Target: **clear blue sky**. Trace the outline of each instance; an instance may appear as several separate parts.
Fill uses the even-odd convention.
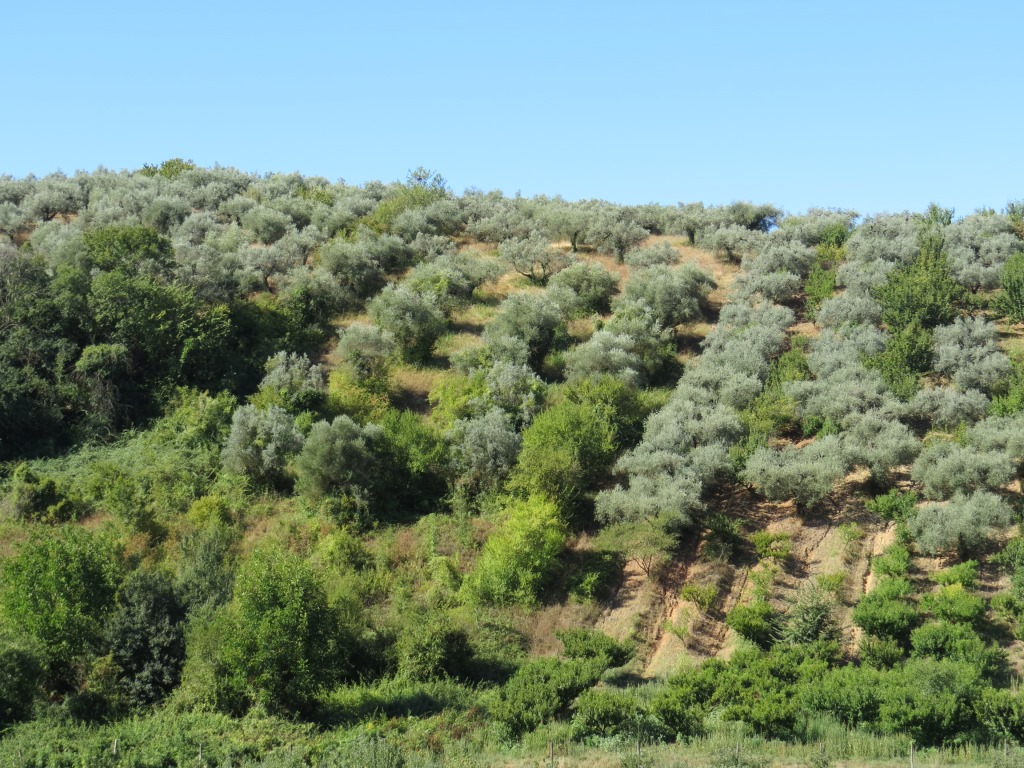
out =
[[[401,179],[419,164],[441,172],[457,192],[468,187],[579,198],[597,197],[625,203],[754,200],[800,212],[810,206],[853,207],[862,213],[923,208],[933,200],[963,213],[1024,197],[1024,157],[1021,61],[1024,4],[1012,2],[603,2],[280,2],[9,3],[3,12],[4,117],[0,121],[0,173],[43,175],[58,169],[131,168],[177,156],[259,172],[294,171],[352,182]]]

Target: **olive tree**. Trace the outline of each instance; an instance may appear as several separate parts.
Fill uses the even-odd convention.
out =
[[[701,247],[711,251],[727,261],[740,262],[744,256],[755,253],[761,245],[764,236],[736,223],[704,231],[699,241]]]
[[[743,481],[755,487],[766,497],[775,502],[794,498],[798,507],[804,509],[814,506],[830,493],[836,482],[845,474],[847,466],[843,457],[842,444],[837,436],[826,436],[817,439],[808,445],[800,448],[788,445],[778,450],[765,447],[758,448],[748,459],[743,474]]]
[[[976,491],[970,494],[957,493],[948,502],[927,504],[920,508],[908,525],[920,549],[927,554],[938,554],[955,553],[961,557],[974,551],[998,530],[1007,528],[1013,522],[1013,513],[1008,504],[996,494],[986,491]]]
[[[261,205],[255,205],[240,216],[240,222],[244,229],[252,233],[254,239],[264,244],[269,245],[281,239],[293,225],[290,217],[286,214],[269,207]]]
[[[473,491],[488,490],[500,487],[515,464],[521,443],[521,439],[509,414],[496,406],[479,416],[458,420],[449,432],[449,439],[452,446],[451,457],[459,484]]]
[[[698,235],[708,223],[709,219],[707,210],[702,202],[688,203],[679,202],[678,206],[679,210],[672,228],[675,231],[686,236],[689,244],[694,245],[697,241]]]
[[[673,266],[678,262],[679,254],[671,244],[663,241],[655,244],[630,250],[624,256],[623,260],[625,264],[633,268],[642,268],[656,266]]]
[[[937,429],[950,430],[955,429],[961,422],[972,424],[984,418],[989,405],[989,399],[983,392],[973,389],[962,391],[947,387],[932,387],[921,390],[908,404],[907,415],[929,423]]]
[[[1012,255],[1020,251],[1024,244],[1015,233],[1008,217],[992,213],[979,213],[968,216],[946,228],[944,232],[944,245],[954,277],[963,285],[972,290],[988,290],[998,287],[1004,266]]]
[[[954,384],[962,391],[972,389],[987,391],[997,382],[1008,375],[1011,367],[1009,359],[997,346],[998,332],[994,324],[981,317],[956,318],[953,324],[936,328],[933,335],[934,368],[938,373],[952,377]]]
[[[678,455],[663,451],[650,453],[629,462],[628,485],[619,484],[608,490],[601,491],[596,498],[595,516],[603,525],[625,524],[633,524],[649,519],[666,518],[675,529],[689,527],[694,523],[703,507],[701,499],[702,485],[694,470]]]
[[[317,409],[322,403],[326,393],[326,377],[322,366],[312,363],[306,355],[281,351],[268,359],[264,366],[265,374],[259,385],[258,392],[253,397],[254,403],[265,408],[271,405],[277,405],[293,413]]]
[[[822,303],[815,316],[816,323],[825,328],[839,329],[845,326],[856,325],[876,325],[881,322],[882,314],[882,306],[869,294],[852,289],[848,289],[841,294],[827,299]]]
[[[777,231],[786,237],[791,238],[809,246],[825,245],[835,247],[843,245],[853,230],[855,220],[860,216],[857,212],[849,210],[811,208],[802,216],[788,216],[782,220]]]
[[[525,346],[529,363],[534,367],[538,367],[559,337],[565,335],[565,318],[562,308],[545,294],[514,294],[500,304],[498,315],[484,329],[484,340],[491,347],[513,340],[519,341]]]
[[[844,456],[847,463],[854,466],[867,466],[871,472],[872,478],[876,483],[883,484],[892,468],[912,462],[920,452],[920,442],[906,426],[882,411],[871,411],[855,418],[841,436]]]
[[[548,240],[534,231],[529,238],[506,240],[499,245],[498,251],[499,257],[518,273],[539,284],[546,284],[549,278],[571,264],[571,258],[551,244]]]
[[[614,255],[618,262],[622,263],[626,252],[643,242],[648,237],[650,233],[640,225],[631,220],[625,219],[619,215],[610,211],[606,211],[594,219],[587,228],[588,239],[604,252]]]
[[[661,370],[675,360],[674,329],[662,327],[658,321],[653,310],[645,304],[637,303],[625,303],[618,306],[614,315],[606,322],[601,330],[614,335],[629,338],[628,352],[637,356],[642,370],[647,377],[653,377]],[[580,359],[581,368],[587,368]],[[599,365],[599,361],[591,362]]]
[[[37,181],[32,191],[22,202],[21,207],[35,218],[43,222],[47,222],[62,214],[70,214],[78,212],[82,203],[80,187],[61,174],[53,174]]]
[[[603,312],[609,310],[609,301],[618,284],[618,279],[598,263],[579,261],[567,267],[550,278],[549,285],[551,289],[564,288],[572,291],[578,298],[578,306],[585,312]]]
[[[694,320],[700,316],[708,295],[716,286],[711,277],[694,266],[688,264],[678,268],[652,267],[636,271],[626,285],[622,293],[612,305],[617,310],[625,303],[641,303],[651,308],[658,323],[664,327],[671,327]]]
[[[393,335],[405,359],[412,361],[424,361],[430,358],[435,342],[447,330],[448,322],[434,294],[417,292],[401,284],[392,283],[385,287],[368,305],[369,315],[376,325]]]
[[[500,274],[500,268],[492,261],[445,253],[429,261],[418,265],[409,272],[403,283],[413,290],[423,293],[432,293],[437,297],[440,307],[449,315],[469,300],[477,287],[490,280],[496,279]]]
[[[273,405],[264,411],[252,405],[244,405],[235,410],[229,435],[221,454],[221,462],[226,470],[247,476],[259,482],[271,483],[282,479],[287,461],[302,448],[303,437],[296,427],[292,416],[280,406]]]
[[[393,334],[375,325],[356,322],[339,331],[339,341],[335,352],[343,362],[348,365],[361,381],[384,385],[387,380],[390,361],[397,347]]]
[[[773,302],[790,302],[797,298],[803,288],[803,281],[797,273],[777,271],[773,272],[743,273],[737,277],[733,284],[732,289],[734,296],[745,298],[754,296],[758,294]]]
[[[365,496],[379,478],[380,467],[375,463],[375,454],[383,437],[380,427],[373,425],[361,427],[346,415],[335,417],[333,422],[321,421],[314,423],[305,441],[301,451],[295,459],[296,489],[299,493],[315,498],[344,494]]]
[[[982,489],[994,489],[1010,481],[1015,473],[1012,458],[1003,451],[996,450],[984,451],[944,441],[934,441],[924,447],[912,468],[912,478],[921,485],[925,496],[930,499],[947,499],[957,493],[968,493]]]
[[[1009,416],[991,417],[979,422],[967,432],[967,444],[982,452],[993,451],[1005,453],[1019,466],[1024,459],[1024,411]]]
[[[629,336],[602,329],[596,332],[585,342],[567,351],[563,356],[566,380],[572,381],[602,374],[609,374],[628,383],[640,383],[644,366],[640,357],[635,350],[636,342]]]

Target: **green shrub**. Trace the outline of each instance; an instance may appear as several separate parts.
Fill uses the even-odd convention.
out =
[[[76,682],[76,673],[92,655],[101,651],[103,637],[103,626],[115,604],[114,600],[122,569],[118,548],[112,541],[81,528],[68,526],[48,534],[34,533],[17,553],[3,560],[0,572],[0,617],[7,626],[14,628],[20,638],[38,647],[45,664],[47,688],[65,691]]]
[[[833,596],[810,584],[802,589],[784,617],[781,632],[781,641],[792,644],[837,641],[841,638],[841,629],[835,614],[836,605]]]
[[[322,691],[347,673],[351,651],[351,639],[338,611],[328,605],[326,593],[309,566],[296,556],[275,550],[258,550],[240,568],[234,592],[234,599],[210,627],[212,635],[222,638],[213,650],[214,700],[222,711],[238,714],[257,704],[272,712],[309,714]]]
[[[700,611],[706,613],[712,606],[719,595],[720,589],[718,585],[714,584],[701,585],[693,584],[685,584],[680,591],[680,598],[685,601],[691,602],[698,607]]]
[[[774,643],[779,627],[779,616],[767,601],[755,600],[748,604],[735,607],[726,617],[726,624],[744,638],[763,648],[769,648]]]
[[[979,563],[975,560],[969,560],[941,570],[932,575],[933,581],[940,585],[945,585],[960,584],[966,589],[971,589],[976,585]]]
[[[780,562],[786,560],[792,552],[792,539],[789,534],[781,533],[771,533],[764,531],[758,531],[751,534],[749,538],[754,547],[760,560],[772,560]]]
[[[680,673],[670,678],[665,686],[655,694],[650,703],[650,711],[663,725],[665,729],[679,740],[689,739],[702,733],[706,703],[714,691],[713,679],[714,667],[705,666],[701,668]]]
[[[632,691],[594,689],[582,692],[575,704],[571,727],[572,737],[578,740],[624,736],[634,739],[639,738],[645,741],[664,736],[664,727],[650,715],[645,703]]]
[[[582,692],[596,683],[605,666],[603,659],[573,660],[565,661],[549,658],[541,658],[527,662],[514,674],[500,691],[490,707],[491,717],[513,737],[518,737],[537,728],[567,710],[572,701]]]
[[[907,575],[910,569],[911,561],[910,553],[907,547],[897,544],[893,544],[885,550],[882,554],[871,559],[871,569],[876,575],[886,577],[902,577]]]
[[[913,512],[919,499],[915,491],[901,492],[895,488],[884,494],[876,497],[866,502],[865,506],[868,511],[884,519],[899,521],[906,520]]]
[[[1001,741],[1011,741],[1017,744],[1024,744],[1024,698],[1019,691],[988,688],[981,691],[981,695],[974,703],[975,712],[981,724],[992,738]],[[1004,762],[995,762],[997,768],[1015,768],[1023,763],[1008,760]],[[1020,759],[1024,754],[1019,749],[1008,755]]]
[[[361,424],[379,421],[391,406],[387,394],[364,386],[349,372],[337,368],[329,374],[326,400],[326,409],[335,416],[346,415]]]
[[[105,629],[107,645],[117,669],[118,685],[128,704],[135,706],[150,705],[163,699],[178,685],[185,656],[185,609],[175,592],[172,580],[164,572],[140,568],[127,577],[117,595],[117,606]]]
[[[971,665],[944,659],[919,658],[909,660],[904,667],[888,673],[879,689],[881,700],[876,728],[883,733],[909,737],[922,746],[950,745],[964,741],[977,729],[978,723],[973,704],[984,687],[980,671]]]
[[[708,532],[705,538],[703,556],[708,559],[726,561],[730,560],[743,542],[740,521],[734,520],[720,513],[712,513],[704,521],[704,525]]]
[[[995,299],[995,307],[1013,323],[1024,323],[1024,253],[1015,253],[1005,264],[1001,278],[1001,284],[1002,290]]]
[[[607,471],[614,458],[617,445],[615,428],[608,407],[596,404],[579,404],[566,401],[556,405],[539,414],[523,434],[522,448],[517,465],[510,480],[510,487],[525,494],[542,494],[555,501],[566,513],[574,511],[584,496]]]
[[[990,561],[998,566],[1004,571],[1011,574],[1024,568],[1024,536],[1016,536],[1009,539],[1001,551],[991,556]]]
[[[939,659],[947,659],[972,665],[988,678],[1005,668],[1005,654],[997,648],[989,647],[975,631],[968,626],[946,621],[935,621],[923,625],[914,630],[911,635],[912,656],[917,657],[929,656]]]
[[[821,305],[834,294],[836,286],[836,263],[842,259],[843,255],[842,248],[820,243],[817,249],[818,255],[804,283],[804,293],[806,310],[809,318],[813,319]]]
[[[408,622],[396,645],[399,675],[412,681],[425,681],[451,677],[464,677],[472,664],[471,654],[466,633],[454,627],[442,616],[419,616]]]
[[[60,488],[54,478],[42,474],[32,469],[26,462],[15,467],[10,484],[10,490],[5,501],[17,519],[27,521],[55,524],[75,520],[82,511],[81,503],[74,500],[67,495],[66,491]]]
[[[555,504],[538,495],[528,499],[511,502],[501,525],[487,540],[473,571],[467,576],[463,584],[463,593],[473,601],[494,605],[535,604],[542,590],[556,574],[567,533],[567,527]]]
[[[823,591],[838,597],[842,592],[845,586],[848,574],[844,570],[832,573],[818,575],[815,580],[816,585]]]
[[[633,648],[629,645],[619,642],[599,631],[581,628],[562,630],[555,633],[563,645],[564,653],[567,658],[581,660],[589,659],[602,660],[608,667],[619,667],[625,664],[633,655]]]
[[[880,638],[866,633],[861,639],[858,649],[858,656],[863,664],[876,669],[886,669],[891,668],[901,661],[905,655],[898,641],[892,637]]]
[[[572,599],[585,603],[590,603],[610,597],[622,577],[623,559],[618,553],[609,551],[598,551],[594,552],[574,552],[573,565],[568,575],[569,593]]]
[[[712,756],[710,764],[711,768],[768,768],[773,764],[769,757],[755,753],[742,751],[739,747],[729,747],[718,751]]]
[[[42,681],[43,665],[39,656],[19,643],[3,638],[0,642],[0,729],[31,716],[34,704],[39,694],[39,685]]]
[[[909,582],[903,578],[886,577],[881,580],[874,589],[860,600],[853,610],[852,615],[853,622],[867,633],[882,638],[892,638],[901,642],[907,642],[910,632],[921,620],[916,607],[908,597],[913,591]]]
[[[960,582],[939,587],[936,591],[925,595],[921,600],[921,608],[933,614],[936,618],[950,622],[971,624],[980,620],[984,613],[985,603],[983,599],[970,593]]]

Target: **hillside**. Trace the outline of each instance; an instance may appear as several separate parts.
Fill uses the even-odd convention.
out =
[[[1024,538],[1018,534],[1024,461],[1024,206],[957,217],[948,209],[869,216],[825,208],[792,215],[765,204],[634,206],[451,190],[438,174],[418,168],[402,183],[353,186],[295,174],[261,176],[174,160],[137,170],[0,181],[0,765],[369,765],[904,765],[912,745],[919,765],[1019,765],[1024,734]]]

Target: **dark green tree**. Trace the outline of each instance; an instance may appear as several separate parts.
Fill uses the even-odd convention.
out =
[[[153,704],[161,700],[178,685],[185,656],[184,607],[177,597],[171,580],[164,572],[142,568],[132,573],[122,585],[117,597],[117,606],[106,627],[108,648],[117,667],[120,685],[128,703],[137,706]]]

